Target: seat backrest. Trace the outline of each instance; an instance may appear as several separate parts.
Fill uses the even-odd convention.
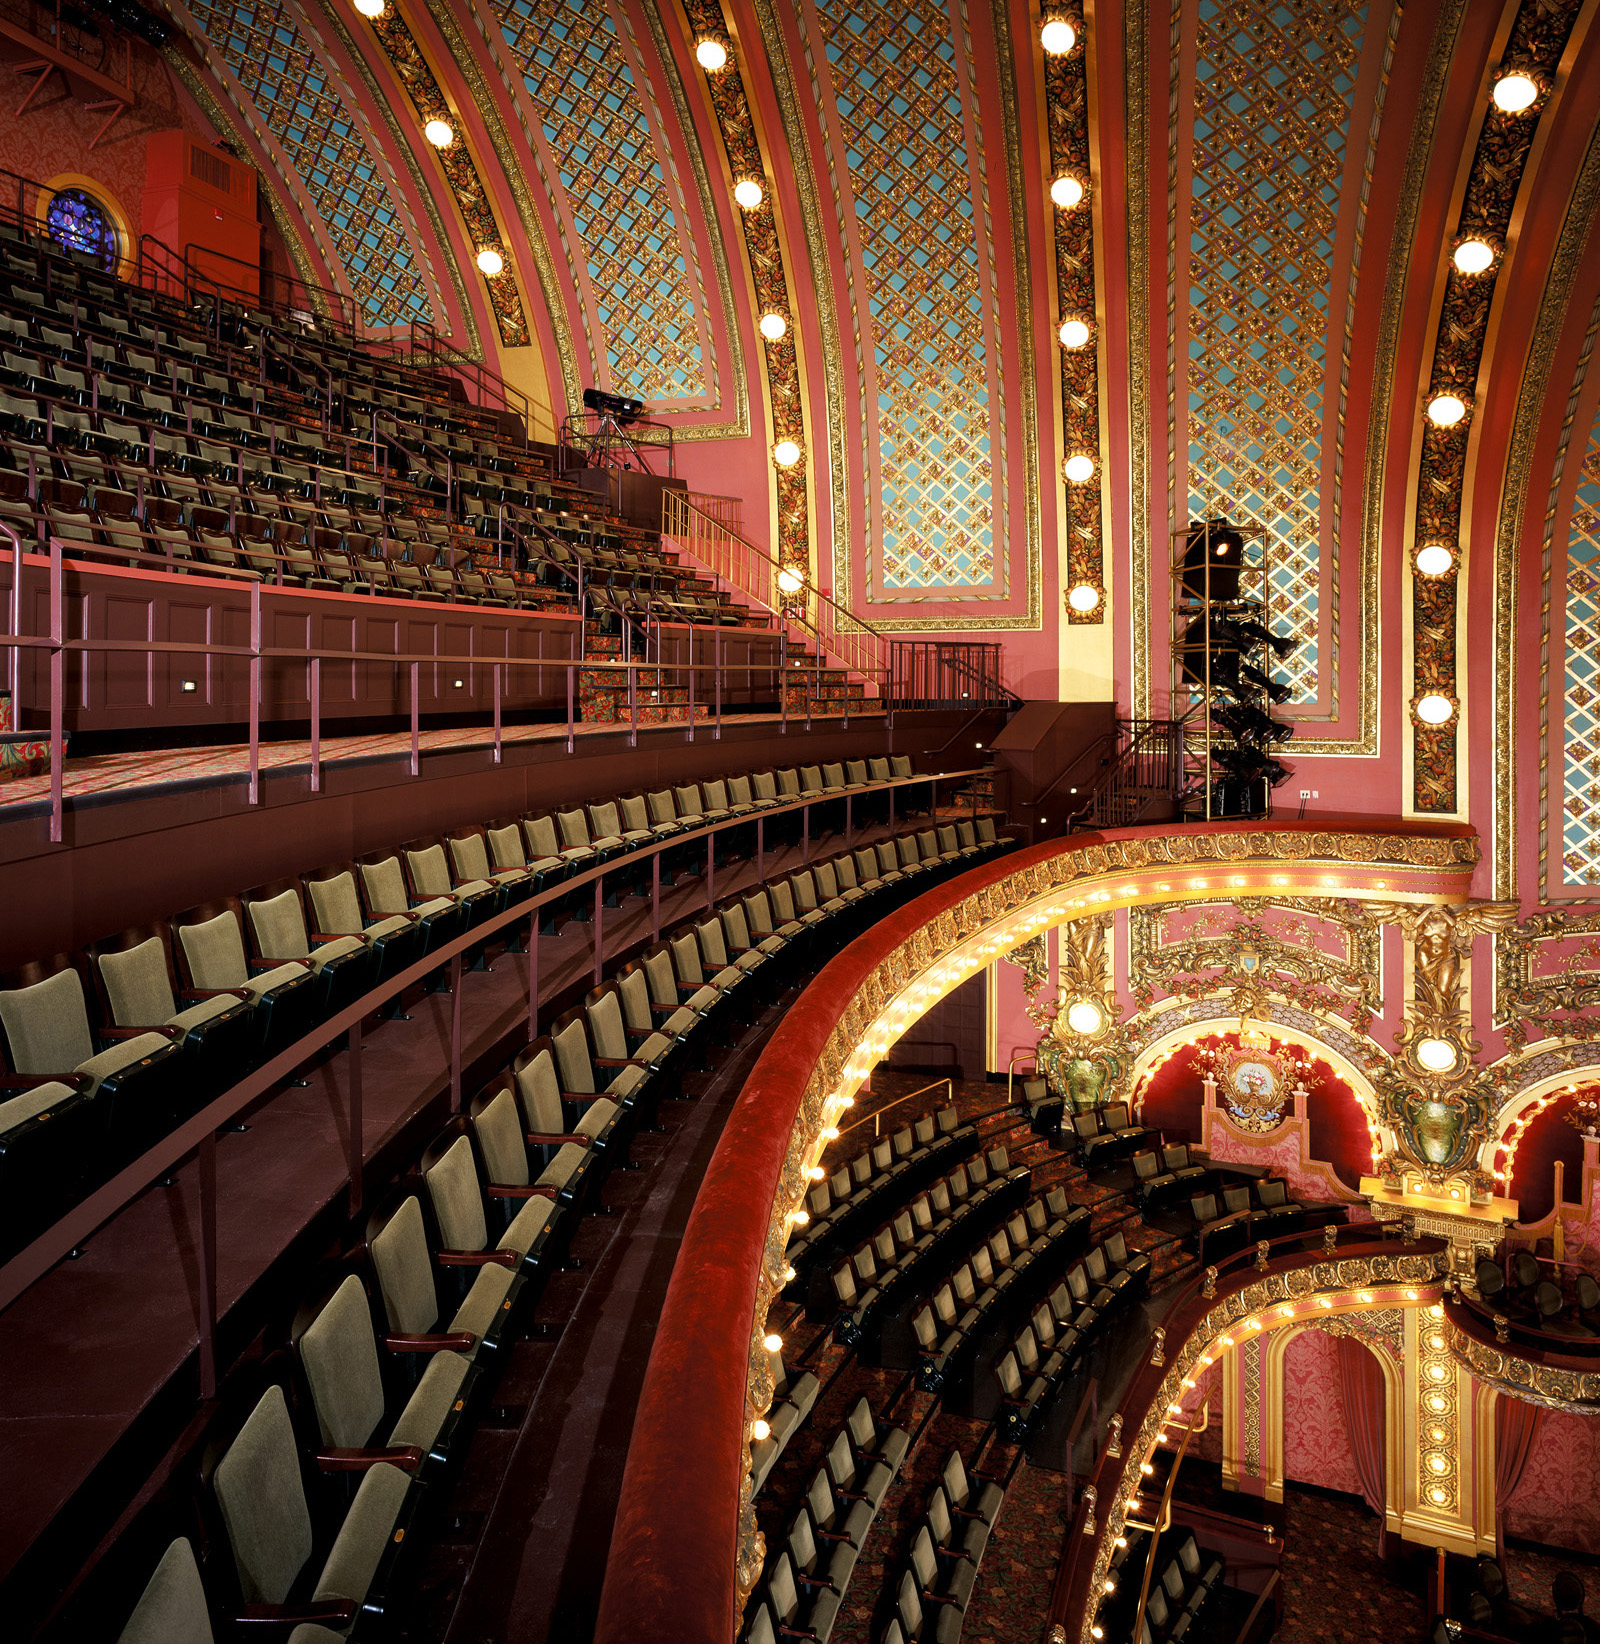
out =
[[[646,801],[642,795],[624,796],[619,802],[621,822],[621,828],[617,831],[640,832],[648,832],[652,829]]]
[[[855,1462],[847,1431],[841,1428],[835,1436],[826,1453],[826,1465],[834,1489],[851,1490],[855,1479]]]
[[[1025,1208],[1026,1225],[1031,1235],[1038,1236],[1046,1233],[1049,1223],[1049,1216],[1044,1202],[1038,1198],[1029,1201]]]
[[[524,819],[524,831],[530,855],[534,860],[560,856],[562,848],[554,819],[548,815]]]
[[[1175,1558],[1168,1562],[1162,1576],[1162,1582],[1168,1597],[1176,1607],[1182,1605],[1184,1591],[1184,1577],[1178,1562]]]
[[[1539,1267],[1535,1257],[1529,1250],[1523,1249],[1516,1252],[1513,1259],[1515,1281],[1520,1288],[1526,1289],[1536,1284],[1539,1279]]]
[[[440,1235],[446,1248],[473,1251],[483,1250],[489,1244],[482,1191],[469,1139],[464,1135],[457,1138],[444,1153],[424,1174]]]
[[[936,1138],[936,1123],[933,1115],[927,1114],[918,1118],[913,1127],[913,1133],[916,1145],[920,1148],[931,1146]]]
[[[832,1528],[837,1508],[827,1470],[819,1467],[807,1487],[804,1504],[815,1525],[825,1529]]]
[[[769,1573],[767,1585],[768,1597],[781,1627],[796,1620],[800,1607],[800,1600],[792,1566],[787,1552],[780,1552]]]
[[[1114,1131],[1129,1128],[1129,1115],[1126,1103],[1109,1103],[1104,1110],[1104,1124],[1107,1131]]]
[[[844,767],[841,762],[825,763],[822,767],[823,786],[827,789],[842,789],[846,784]]]
[[[871,758],[867,763],[871,782],[877,782],[890,780],[890,765],[888,760],[884,758]]]
[[[393,915],[408,912],[410,904],[399,859],[393,856],[376,863],[361,863],[360,868],[363,888],[369,908],[377,915]],[[193,970],[194,962],[191,953],[190,963]],[[187,940],[184,948],[189,952]]]
[[[832,860],[830,865],[841,891],[859,889],[855,858],[847,852]]]
[[[1215,1194],[1194,1195],[1190,1201],[1192,1214],[1196,1223],[1206,1223],[1217,1219],[1217,1202]]]
[[[812,870],[820,901],[831,901],[839,895],[839,888],[836,874],[832,863],[817,863]]]
[[[159,936],[154,936],[122,952],[103,952],[98,959],[100,973],[115,1023],[120,1026],[140,1026],[165,1023],[176,1011],[164,944]]]
[[[1056,1335],[1055,1321],[1049,1305],[1048,1301],[1040,1301],[1035,1307],[1031,1316],[1033,1330],[1036,1338],[1044,1347],[1049,1348],[1054,1342]]]
[[[919,1345],[923,1350],[932,1351],[937,1347],[937,1328],[931,1306],[925,1302],[912,1316],[912,1326]]]
[[[964,848],[971,848],[976,844],[975,831],[971,823],[965,822],[958,822],[956,827],[958,842]]]
[[[1164,1169],[1172,1171],[1189,1168],[1189,1157],[1187,1144],[1180,1143],[1164,1147],[1162,1151],[1162,1161]]]
[[[811,912],[816,910],[818,904],[815,883],[812,875],[809,870],[802,870],[789,875],[789,883],[792,887],[796,904],[802,912]]]
[[[965,1199],[971,1191],[971,1184],[964,1164],[958,1164],[948,1175],[947,1179],[950,1195],[957,1200]]]
[[[589,847],[592,843],[589,833],[585,813],[580,809],[556,812],[556,821],[559,826],[565,848],[574,849]]]
[[[914,1135],[910,1126],[905,1126],[893,1132],[892,1141],[894,1153],[899,1158],[909,1157],[915,1150]]]
[[[714,972],[725,968],[730,963],[721,920],[714,914],[695,926],[705,964]]]
[[[336,935],[360,933],[365,925],[353,874],[347,870],[328,878],[307,880],[307,889],[311,902],[315,926],[319,932]]]
[[[700,958],[700,949],[695,932],[692,930],[670,940],[669,945],[671,950],[679,981],[690,986],[704,985],[705,978]]]
[[[702,786],[707,811],[721,810],[726,811],[729,807],[729,797],[724,783],[720,780],[704,782]]]
[[[663,1007],[676,1007],[678,1003],[677,988],[677,979],[669,949],[644,956],[642,963],[653,1004]]]
[[[891,841],[883,841],[876,848],[879,875],[883,875],[899,870],[899,857],[895,843]]]
[[[464,835],[452,837],[449,841],[451,855],[457,878],[463,882],[488,879],[492,873],[484,834],[475,831]],[[514,830],[507,829],[506,832],[514,834]]]
[[[1141,1180],[1152,1180],[1159,1172],[1158,1161],[1153,1150],[1146,1150],[1133,1155],[1132,1162],[1137,1178]]]
[[[776,923],[780,925],[794,922],[796,918],[796,910],[793,891],[787,880],[773,880],[767,887]]]
[[[1037,1343],[1031,1327],[1025,1325],[1015,1338],[1012,1350],[1015,1354],[1018,1366],[1029,1375],[1037,1373],[1040,1361]]]
[[[1560,1288],[1551,1280],[1541,1280],[1535,1288],[1535,1304],[1542,1318],[1547,1319],[1553,1318],[1561,1312],[1563,1304]]]
[[[938,1585],[938,1568],[928,1527],[924,1524],[918,1530],[912,1544],[910,1557],[913,1573],[924,1590],[932,1592]]]
[[[893,1266],[896,1254],[896,1238],[892,1225],[886,1224],[874,1234],[871,1243],[878,1259],[888,1266]]]
[[[747,922],[743,905],[736,903],[721,909],[721,916],[725,941],[730,950],[742,950],[752,946],[750,929]]]
[[[932,1301],[936,1314],[943,1325],[947,1327],[953,1326],[957,1319],[957,1309],[955,1297],[951,1284],[947,1281],[935,1291]]]
[[[490,1182],[498,1186],[526,1186],[529,1182],[528,1158],[515,1096],[510,1088],[502,1088],[473,1119],[474,1132]]]
[[[648,980],[642,968],[636,968],[618,976],[617,991],[623,1019],[627,1028],[637,1032],[648,1032],[653,1026]]]
[[[597,1093],[597,1086],[584,1021],[575,1019],[551,1035],[562,1090],[572,1094],[584,1095]]]
[[[409,1196],[368,1245],[390,1331],[423,1335],[434,1330],[438,1321],[438,1305],[420,1205],[414,1194]]]
[[[900,836],[896,843],[901,867],[915,866],[920,860],[919,850],[915,837],[910,835]]]
[[[884,1172],[890,1169],[893,1163],[893,1152],[891,1140],[885,1136],[873,1144],[871,1151],[873,1164],[876,1171]]]
[[[431,898],[449,895],[453,887],[443,846],[436,844],[419,850],[404,849],[406,864],[416,891],[420,896]]]
[[[940,852],[955,851],[960,847],[956,830],[953,826],[941,825],[936,829],[936,836]]]
[[[310,950],[300,898],[293,889],[287,889],[276,896],[246,903],[258,950],[263,957],[278,959],[302,958],[308,956]]]
[[[1169,1614],[1164,1590],[1159,1583],[1153,1585],[1147,1596],[1145,1615],[1154,1632],[1164,1632],[1169,1622]]]
[[[878,1429],[867,1400],[864,1396],[857,1401],[848,1414],[846,1426],[857,1452],[862,1454],[876,1451],[878,1444]]]
[[[671,789],[647,792],[646,797],[652,821],[657,824],[672,823],[678,821],[678,817]]]
[[[178,1538],[167,1547],[116,1644],[215,1644],[207,1600],[191,1543],[187,1538]]]
[[[589,805],[589,817],[593,827],[593,837],[598,838],[620,838],[623,828],[619,808],[615,802],[608,801]]]
[[[620,998],[616,991],[608,990],[586,1007],[589,1033],[596,1056],[611,1059],[628,1059],[629,1051]]]
[[[817,1547],[808,1510],[803,1505],[797,1513],[789,1531],[787,1539],[787,1551],[795,1567],[803,1572],[810,1572],[818,1563]]]
[[[1081,1305],[1088,1300],[1089,1290],[1084,1265],[1080,1262],[1072,1267],[1066,1275],[1066,1282],[1074,1303]]]
[[[824,786],[820,766],[814,765],[806,765],[799,768],[801,791],[807,795],[821,792]]]
[[[937,1217],[942,1218],[950,1213],[951,1205],[951,1193],[948,1181],[941,1179],[930,1190],[929,1197],[932,1207]]]
[[[1199,1551],[1194,1536],[1191,1534],[1186,1536],[1177,1550],[1176,1559],[1181,1569],[1188,1577],[1193,1578],[1199,1576],[1201,1564]]]
[[[864,1284],[871,1286],[877,1276],[877,1268],[872,1244],[868,1243],[859,1247],[854,1253],[851,1259],[856,1275]]]
[[[776,772],[779,796],[785,799],[795,799],[801,796],[801,784],[798,773],[791,767]]]
[[[914,1572],[908,1567],[902,1574],[896,1597],[898,1620],[907,1638],[917,1638],[921,1636],[924,1618],[920,1597],[920,1588]]]
[[[995,1276],[994,1266],[988,1245],[984,1244],[975,1249],[969,1259],[969,1265],[976,1280],[985,1289],[992,1287]]]
[[[1008,1149],[1002,1143],[990,1149],[984,1156],[990,1172],[998,1177],[1008,1174],[1011,1168]]]
[[[823,1216],[829,1209],[832,1201],[830,1186],[825,1182],[816,1184],[808,1191],[807,1200],[810,1212],[814,1216]]]
[[[754,802],[750,779],[745,776],[730,777],[726,783],[728,801],[733,805],[748,806]]]
[[[1045,1204],[1050,1216],[1057,1218],[1066,1217],[1071,1214],[1073,1207],[1067,1198],[1064,1184],[1057,1183],[1050,1188],[1045,1197]]]
[[[674,788],[674,794],[679,818],[693,820],[699,820],[704,818],[699,786],[695,784]]]
[[[236,1564],[241,1592],[246,1603],[282,1604],[314,1548],[312,1525],[305,1497],[295,1437],[282,1388],[275,1383],[268,1387],[213,1472],[212,1484]]]
[[[383,1417],[385,1405],[382,1381],[366,1291],[358,1276],[348,1275],[300,1337],[297,1349],[310,1391],[324,1445],[349,1448],[366,1447]]]
[[[1286,1203],[1285,1184],[1279,1179],[1265,1178],[1257,1183],[1258,1202],[1265,1208],[1274,1208],[1282,1206]]]
[[[1103,1284],[1109,1272],[1103,1249],[1098,1244],[1085,1253],[1084,1266],[1090,1280],[1097,1284]]]
[[[563,1087],[550,1049],[541,1047],[514,1075],[518,1095],[529,1131],[547,1134],[561,1134],[566,1129],[560,1094]],[[580,1089],[576,1094],[587,1094]]]
[[[760,891],[745,897],[743,903],[746,919],[747,929],[758,937],[772,934],[774,927],[772,921],[770,903],[765,891]]]
[[[1250,1207],[1250,1195],[1248,1187],[1229,1187],[1223,1191],[1223,1200],[1226,1212],[1231,1214],[1248,1211]]]
[[[893,779],[906,779],[911,777],[913,773],[910,756],[898,755],[889,757],[890,773]]]
[[[755,798],[759,800],[772,800],[777,798],[777,786],[773,774],[769,772],[754,773],[751,779]]]
[[[1072,1119],[1073,1130],[1080,1139],[1088,1139],[1100,1133],[1097,1113],[1092,1111],[1075,1113]]]
[[[203,990],[244,987],[249,975],[238,919],[230,909],[202,922],[178,926],[178,935],[195,985]]]

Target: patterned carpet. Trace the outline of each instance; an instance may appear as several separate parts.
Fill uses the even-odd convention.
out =
[[[1377,1555],[1377,1521],[1362,1503],[1289,1486],[1285,1496],[1286,1519],[1281,1574],[1283,1596],[1282,1619],[1273,1635],[1273,1644],[1420,1644],[1424,1636],[1426,1612],[1423,1597],[1429,1561],[1427,1554],[1407,1551],[1396,1568],[1388,1567]]]

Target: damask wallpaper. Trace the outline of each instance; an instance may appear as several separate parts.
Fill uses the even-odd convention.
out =
[[[1543,1414],[1524,1473],[1505,1510],[1505,1534],[1592,1555],[1600,1555],[1600,1420],[1547,1409]]]
[[[1284,1480],[1307,1483],[1360,1496],[1361,1486],[1350,1441],[1337,1362],[1337,1338],[1319,1329],[1307,1329],[1295,1337],[1284,1351]]]

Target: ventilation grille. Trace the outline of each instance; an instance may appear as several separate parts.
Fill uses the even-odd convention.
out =
[[[222,193],[231,194],[233,185],[233,168],[225,159],[206,148],[195,145],[190,147],[190,171],[192,176]]]

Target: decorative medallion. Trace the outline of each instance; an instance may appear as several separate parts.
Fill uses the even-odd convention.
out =
[[[1230,1120],[1241,1130],[1264,1135],[1278,1128],[1292,1098],[1305,1095],[1322,1082],[1302,1053],[1286,1045],[1280,1049],[1258,1025],[1250,1024],[1237,1044],[1211,1039],[1199,1046],[1190,1065],[1205,1079],[1214,1083]]]

